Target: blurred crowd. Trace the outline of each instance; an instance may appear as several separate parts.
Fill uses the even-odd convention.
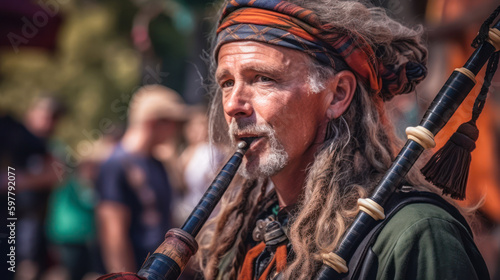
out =
[[[199,54],[207,47],[206,33],[209,28],[200,23],[205,15],[203,1],[193,1],[191,14],[174,5],[162,13],[153,0],[151,5],[141,7],[136,14],[130,31],[132,43],[142,58],[142,85],[134,92],[128,104],[126,125],[103,120],[91,136],[79,142],[75,150],[61,140],[55,132],[59,121],[68,117],[68,106],[53,95],[41,95],[30,101],[31,105],[22,118],[14,118],[7,108],[0,107],[0,200],[7,201],[6,176],[7,165],[16,169],[16,273],[2,279],[30,280],[35,279],[94,279],[100,274],[116,271],[137,271],[148,254],[157,248],[169,228],[181,226],[199,200],[227,155],[218,147],[210,146],[208,140],[208,122],[200,85],[184,81],[207,74]],[[495,0],[471,0],[385,1],[371,1],[386,8],[402,21],[425,24],[429,48],[429,76],[414,94],[396,98],[388,104],[398,131],[404,136],[404,127],[417,123],[440,87],[454,68],[461,67],[473,51],[470,44],[482,22],[498,4]],[[488,265],[493,279],[500,279],[500,144],[500,73],[492,82],[491,93],[478,125],[481,132],[473,157],[466,199],[462,206],[479,208],[475,226],[477,243]],[[188,42],[173,31],[172,37],[155,44],[151,28],[152,22],[171,17],[181,29],[189,29],[195,39],[189,54],[182,46]],[[449,126],[437,136],[439,149],[460,124],[470,118],[471,104],[479,91],[477,86],[450,122]],[[162,61],[160,73],[169,73],[169,79],[162,80],[147,71]],[[184,279],[194,279],[196,272],[187,269]],[[5,222],[7,213],[1,209],[0,219]],[[192,64],[186,66],[186,57],[191,57]],[[7,244],[1,240],[2,252]]]
[[[58,121],[64,117],[65,106],[54,97],[44,96],[35,100],[21,122],[4,113],[0,117],[0,130],[3,136],[1,145],[2,165],[15,167],[16,179],[17,255],[17,272],[14,279],[95,279],[97,275],[112,271],[135,271],[139,269],[149,252],[153,252],[163,240],[165,234],[171,227],[180,227],[197,203],[215,175],[216,169],[224,158],[216,148],[209,148],[207,120],[204,107],[186,105],[179,94],[171,89],[160,85],[146,85],[138,89],[130,101],[127,128],[123,131],[114,131],[89,144],[89,150],[82,156],[70,157],[64,151],[65,144],[53,136]],[[7,200],[6,193],[2,191],[1,198]]]

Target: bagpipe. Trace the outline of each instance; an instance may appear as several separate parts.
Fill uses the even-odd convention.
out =
[[[489,62],[482,88],[475,102],[471,121],[462,125],[452,137],[452,142],[457,143],[459,149],[464,149],[470,153],[477,138],[477,130],[475,122],[483,107],[490,84],[498,63],[500,44],[500,20],[491,25],[500,12],[500,5],[495,11],[483,24],[480,31],[472,45],[477,48],[462,68],[455,69],[432,102],[418,126],[406,128],[408,139],[390,167],[369,198],[358,200],[359,212],[354,221],[345,233],[336,251],[322,255],[324,264],[316,277],[317,280],[342,279],[348,272],[348,263],[363,239],[377,223],[385,218],[383,206],[402,183],[408,173],[424,150],[435,146],[434,137],[445,125],[476,84],[476,76],[489,59]],[[196,253],[198,245],[195,238],[224,194],[236,172],[248,147],[253,139],[247,139],[238,143],[237,150],[214,180],[182,227],[178,229],[172,229],[167,232],[164,242],[147,259],[137,274],[123,274],[118,279],[172,280],[178,278],[192,255]],[[445,151],[452,148],[444,146],[444,150],[437,153],[423,169],[427,179],[442,188],[444,192],[455,198],[463,198],[468,170],[456,162],[452,163],[460,174],[453,174],[453,170],[440,174],[447,154],[456,154],[456,151]]]
[[[235,175],[241,163],[243,157],[254,138],[245,138],[244,141],[237,142],[237,150],[224,166],[215,178],[199,202],[181,228],[175,228],[168,231],[163,242],[150,257],[149,256],[137,274],[139,276],[149,280],[169,280],[178,278],[192,255],[196,253],[198,246],[195,238],[213,211],[227,189]]]
[[[361,242],[378,221],[385,218],[383,206],[402,183],[408,173],[424,150],[435,146],[434,137],[445,125],[476,84],[476,76],[489,59],[489,61],[481,91],[475,101],[471,120],[461,125],[446,145],[434,155],[422,170],[427,180],[442,188],[444,194],[450,194],[452,198],[463,199],[468,175],[468,165],[470,161],[470,152],[474,149],[478,134],[475,122],[483,108],[490,84],[498,63],[500,44],[500,19],[490,28],[491,24],[500,12],[500,5],[482,25],[479,33],[472,44],[476,49],[463,67],[455,69],[432,102],[417,127],[410,127],[406,129],[408,140],[384,176],[378,184],[370,198],[358,199],[359,212],[354,221],[345,233],[336,251],[323,255],[323,266],[315,279],[320,280],[342,279],[348,272],[348,263]],[[452,156],[458,154],[464,150],[468,152],[462,162]]]

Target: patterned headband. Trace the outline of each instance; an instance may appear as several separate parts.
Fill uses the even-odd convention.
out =
[[[321,63],[330,66],[339,71],[347,68],[346,64],[367,87],[374,94],[380,94],[385,101],[396,95],[406,93],[408,89],[408,82],[424,80],[427,71],[424,65],[413,62],[408,62],[398,67],[383,65],[378,59],[373,49],[364,38],[355,32],[343,30],[330,25],[321,23],[318,16],[312,11],[298,6],[289,2],[278,0],[231,0],[224,9],[217,30],[217,44],[215,50],[216,55],[222,44],[230,42],[246,40],[258,41],[302,51],[308,54]]]

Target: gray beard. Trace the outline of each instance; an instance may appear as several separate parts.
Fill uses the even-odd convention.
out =
[[[229,126],[229,136],[234,147],[236,144],[235,134],[244,134],[242,133],[255,134],[267,138],[269,147],[268,155],[259,157],[253,155],[245,156],[243,163],[238,170],[238,174],[249,180],[257,179],[263,177],[269,177],[274,175],[281,171],[288,164],[288,155],[283,146],[276,137],[274,129],[267,124],[258,125],[251,123],[238,123],[233,120]]]

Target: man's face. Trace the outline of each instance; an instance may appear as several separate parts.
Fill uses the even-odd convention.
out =
[[[32,133],[33,133],[39,137],[45,138],[49,138],[54,133],[57,123],[58,119],[55,115],[53,111],[41,105],[40,105],[29,111],[27,121]]]
[[[246,178],[256,178],[260,176],[272,176],[278,174],[285,169],[294,170],[305,168],[312,159],[318,144],[323,142],[325,125],[327,121],[325,114],[328,103],[326,99],[326,90],[319,93],[311,93],[308,82],[309,62],[307,55],[301,52],[282,47],[249,41],[227,43],[220,48],[216,76],[217,81],[222,91],[222,102],[225,118],[230,128],[229,135],[234,142],[246,137],[256,137],[245,157],[243,168],[240,169]]]

